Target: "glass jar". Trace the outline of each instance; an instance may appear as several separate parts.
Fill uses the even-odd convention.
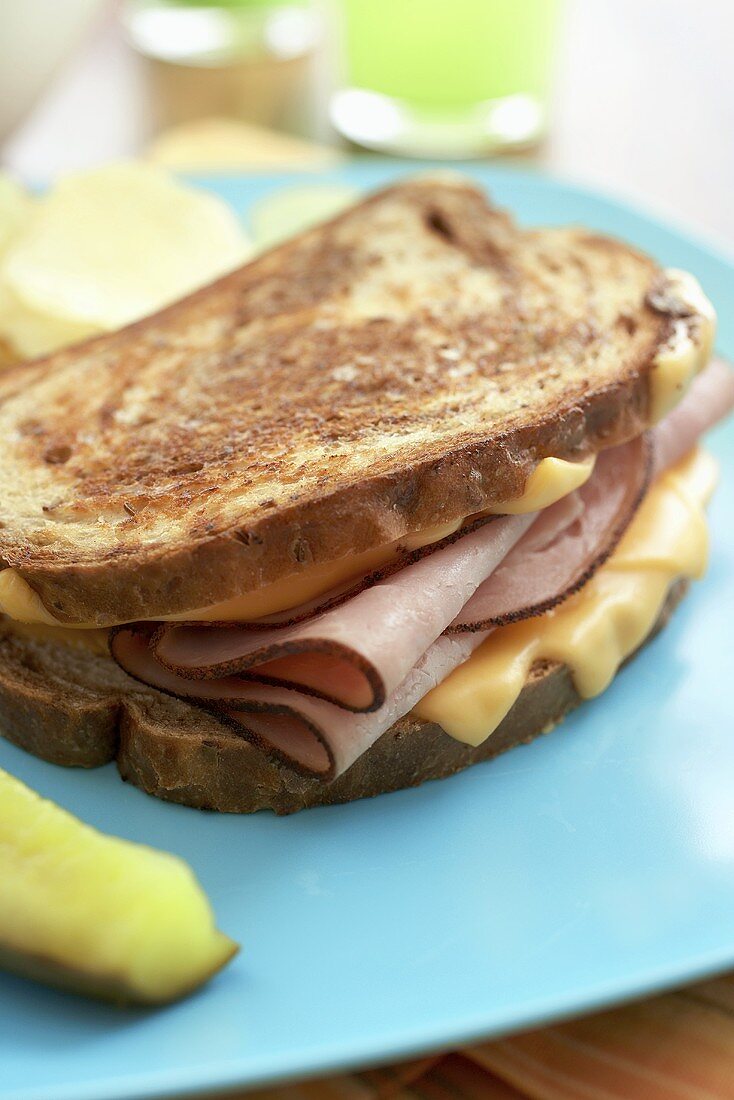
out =
[[[210,116],[233,117],[276,128],[302,132],[310,127],[313,108],[312,92],[316,52],[321,40],[321,24],[317,10],[306,0],[128,0],[123,16],[130,40],[147,63],[155,126],[160,128]]]

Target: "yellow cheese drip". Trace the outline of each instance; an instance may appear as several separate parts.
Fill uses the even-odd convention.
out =
[[[454,673],[422,699],[413,712],[422,719],[436,722],[451,736],[470,745],[479,745],[494,731],[519,697],[535,662],[545,660],[568,666],[579,695],[585,698],[599,694],[609,685],[622,661],[642,643],[656,622],[671,584],[678,578],[698,578],[706,571],[708,531],[704,508],[715,488],[718,469],[716,461],[704,451],[696,450],[654,484],[612,557],[578,593],[545,615],[497,629]]]
[[[656,423],[676,406],[685,393],[696,374],[707,365],[712,353],[716,329],[716,316],[713,306],[703,292],[697,280],[687,272],[676,269],[668,269],[665,274],[672,293],[690,308],[692,316],[675,319],[668,343],[659,350],[651,366],[650,379],[651,422]]]
[[[517,498],[492,507],[489,511],[493,514],[514,515],[537,511],[547,507],[581,486],[587,481],[593,472],[596,456],[592,456],[586,460],[574,463],[554,457],[549,457],[541,461],[528,477],[523,494]]]
[[[243,595],[206,607],[167,616],[156,616],[155,620],[250,621],[290,609],[316,598],[343,584],[384,566],[405,553],[444,539],[459,529],[469,517],[460,517],[450,523],[416,532],[384,545],[330,562],[312,565],[302,571]],[[581,462],[573,462],[551,457],[542,460],[531,473],[521,497],[491,508],[492,514],[516,514],[530,512],[546,507],[579,487],[591,476],[595,461],[594,456]],[[38,595],[13,568],[0,571],[0,613],[20,622],[45,624],[70,629],[95,629],[91,624],[61,624],[46,608]]]

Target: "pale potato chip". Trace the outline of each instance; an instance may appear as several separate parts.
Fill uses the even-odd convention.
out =
[[[31,358],[47,354],[62,347],[75,343],[100,332],[98,327],[73,321],[36,310],[26,304],[9,288],[0,284],[0,339],[16,354],[16,358]]]
[[[20,184],[6,173],[0,172],[0,256],[3,253],[22,228],[27,221],[33,207],[33,200]]]
[[[153,162],[176,171],[197,172],[282,171],[320,170],[331,166],[344,159],[341,153],[333,147],[321,145],[284,133],[234,119],[213,117],[194,120],[171,128],[158,135],[151,144],[146,155]]]
[[[24,355],[35,355],[90,334],[115,329],[151,313],[243,263],[252,250],[235,214],[219,198],[178,182],[158,167],[130,162],[108,166],[67,177],[38,203],[22,234],[11,244],[0,264],[0,278],[10,305],[0,311],[0,329]]]
[[[315,184],[278,189],[253,205],[250,215],[250,224],[256,248],[263,251],[312,226],[335,216],[359,199],[359,191],[352,186],[337,184]]]

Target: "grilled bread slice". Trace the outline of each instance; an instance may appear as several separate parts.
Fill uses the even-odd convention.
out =
[[[121,776],[154,796],[193,807],[244,814],[267,808],[284,815],[312,806],[341,803],[417,785],[430,779],[445,777],[529,741],[551,728],[581,702],[567,667],[551,662],[536,663],[521,695],[505,719],[485,742],[475,749],[448,736],[439,725],[408,715],[396,723],[345,774],[331,782],[302,776],[268,756],[206,712],[133,681],[108,657],[58,642],[30,640],[0,625],[0,724],[5,737],[46,760],[62,765],[94,767],[116,759]],[[666,623],[688,586],[682,581],[674,584],[648,639],[654,636]]]
[[[13,567],[60,622],[105,625],[202,608],[327,561],[394,540],[411,531],[454,520],[520,494],[533,464],[549,455],[573,459],[640,434],[650,421],[649,373],[656,354],[668,339],[677,308],[654,261],[618,242],[581,228],[522,230],[462,177],[440,176],[400,182],[147,320],[33,363],[12,367],[0,380],[0,564]]]

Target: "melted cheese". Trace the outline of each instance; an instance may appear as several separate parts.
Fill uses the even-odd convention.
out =
[[[678,578],[700,578],[706,567],[709,534],[704,509],[715,487],[718,467],[713,457],[698,449],[659,479],[648,494],[614,554],[581,591],[547,614],[495,630],[470,658],[420,702],[413,712],[422,719],[436,722],[454,738],[476,747],[498,727],[521,693],[535,662],[552,660],[568,667],[580,697],[596,696],[609,685],[621,663],[644,641],[658,618],[671,584]]]
[[[21,622],[55,625],[59,625],[57,620],[48,611],[38,595],[18,573],[12,567],[0,571],[0,612],[9,618]]]
[[[331,562],[317,564],[246,594],[206,607],[168,616],[157,616],[157,620],[176,621],[186,620],[209,621],[250,621],[296,607],[394,561],[405,553],[439,541],[456,532],[470,517],[460,517],[451,523],[422,530],[359,554],[350,555]],[[532,472],[520,497],[491,509],[492,514],[520,514],[546,507],[579,487],[591,476],[595,461],[593,457],[582,462],[571,462],[555,458],[544,458]],[[81,630],[96,629],[90,624],[61,624],[46,608],[37,594],[14,569],[0,570],[0,613],[20,622],[43,624]]]
[[[580,487],[590,478],[594,468],[596,456],[592,456],[586,460],[574,463],[551,457],[544,459],[537,465],[528,478],[523,494],[514,500],[507,501],[490,509],[492,514],[523,514],[543,509]]]
[[[676,406],[682,397],[696,374],[706,366],[712,354],[716,328],[716,316],[713,306],[703,292],[697,280],[687,272],[668,268],[666,275],[672,294],[691,310],[691,316],[674,319],[670,338],[665,346],[659,350],[653,362],[650,373],[651,422],[656,423]]]
[[[440,541],[455,533],[466,521],[484,514],[523,514],[546,507],[574,490],[587,481],[594,468],[595,456],[581,462],[571,462],[556,458],[546,458],[539,463],[528,478],[524,492],[520,497],[472,517],[461,517],[450,523],[416,532],[390,543],[365,552],[311,567],[302,573],[292,575],[247,594],[206,608],[164,617],[167,621],[186,620],[208,620],[249,621],[296,607],[322,595],[350,580],[355,580],[376,569],[383,567],[406,553]]]

